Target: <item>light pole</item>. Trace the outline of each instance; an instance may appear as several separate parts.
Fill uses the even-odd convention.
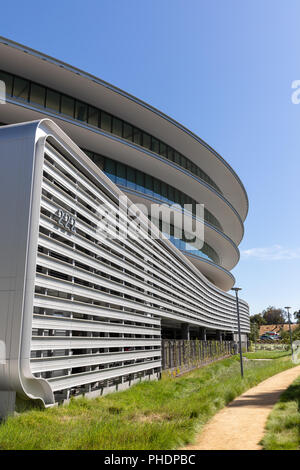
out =
[[[243,366],[242,347],[241,337],[240,322],[239,305],[239,301],[238,292],[243,289],[236,287],[235,287],[230,290],[235,291],[236,297],[237,316],[238,324],[238,330],[239,344],[240,358],[241,376],[243,379],[244,375]]]
[[[291,353],[292,351],[292,333],[291,326],[290,315],[290,311],[289,311],[291,307],[285,307],[286,311],[287,309],[288,315],[289,331],[290,339]]]

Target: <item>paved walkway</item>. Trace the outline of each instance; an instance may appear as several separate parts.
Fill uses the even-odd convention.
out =
[[[296,366],[267,379],[238,397],[218,413],[204,426],[203,430],[196,439],[195,443],[186,447],[185,450],[260,450],[261,446],[258,444],[263,437],[267,418],[272,408],[278,400],[281,394],[300,374],[300,366]]]

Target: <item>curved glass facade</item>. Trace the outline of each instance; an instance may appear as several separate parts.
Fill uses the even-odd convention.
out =
[[[188,204],[192,205],[193,209],[193,215],[195,215],[196,201],[175,188],[155,178],[140,171],[104,156],[83,149],[84,151],[99,168],[117,185],[158,199],[165,203],[172,204],[176,203],[181,205]],[[199,257],[208,259],[219,265],[220,260],[219,256],[213,248],[205,242],[197,239],[191,242],[193,236],[184,237],[183,233],[179,233],[178,229],[174,228],[173,224],[163,225],[161,221],[151,219],[161,232],[168,237],[177,248],[181,250]],[[208,210],[204,208],[204,219],[221,230],[223,230],[217,219]]]
[[[200,241],[196,241],[192,243],[187,241],[183,238],[178,238],[173,235],[170,235],[167,230],[166,232],[163,232],[176,247],[180,250],[192,255],[210,260],[219,265],[220,263],[220,259],[218,255],[214,249],[209,245],[205,242]],[[170,226],[170,233],[174,232],[174,227]],[[197,248],[198,243],[202,247]]]
[[[101,129],[141,146],[171,161],[195,175],[222,194],[222,192],[213,180],[200,168],[193,162],[169,145],[129,123],[100,109],[78,100],[72,97],[31,81],[0,70],[0,80],[4,81],[6,85],[6,92],[8,96],[28,102],[35,106],[47,108],[52,112],[58,113]]]
[[[104,156],[82,149],[92,160],[114,183],[127,189],[132,190],[157,199],[165,203],[172,204],[178,204],[182,206],[189,203],[192,207],[192,214],[196,215],[196,201],[184,193],[162,181],[152,176],[135,169],[134,168]],[[204,220],[223,232],[223,229],[220,223],[217,219],[208,209],[204,208]]]

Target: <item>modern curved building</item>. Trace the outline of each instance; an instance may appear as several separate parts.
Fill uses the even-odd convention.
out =
[[[248,210],[248,200],[244,186],[235,172],[221,156],[197,136],[180,124],[151,106],[100,79],[57,60],[7,39],[0,37],[0,79],[6,85],[6,103],[0,105],[0,123],[5,125],[50,119],[89,157],[92,166],[108,177],[113,184],[135,204],[142,203],[147,207],[163,203],[166,207],[176,204],[179,211],[188,205],[185,215],[191,222],[195,220],[197,204],[204,204],[204,241],[196,239],[192,247],[173,221],[167,224],[157,221],[160,230],[170,236],[170,241],[158,241],[156,245],[167,244],[179,275],[183,269],[186,283],[184,294],[174,278],[174,285],[169,286],[169,295],[184,299],[196,295],[194,316],[189,319],[183,314],[156,314],[161,321],[163,337],[182,337],[183,331],[192,337],[228,337],[237,332],[235,298],[226,292],[233,287],[235,280],[230,271],[239,261],[238,246],[244,234],[244,223]],[[249,332],[249,312],[247,303],[241,300],[241,324],[243,337]],[[168,310],[167,306],[159,306],[160,310]],[[164,282],[169,275],[164,271]],[[191,286],[190,275],[194,279]],[[151,266],[151,258],[147,258]]]

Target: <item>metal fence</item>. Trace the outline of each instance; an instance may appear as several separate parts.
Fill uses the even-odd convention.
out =
[[[236,353],[236,347],[234,342],[230,341],[213,341],[191,340],[170,340],[164,339],[162,342],[162,369],[172,371],[177,375],[184,371],[193,369],[210,362],[227,357]]]

